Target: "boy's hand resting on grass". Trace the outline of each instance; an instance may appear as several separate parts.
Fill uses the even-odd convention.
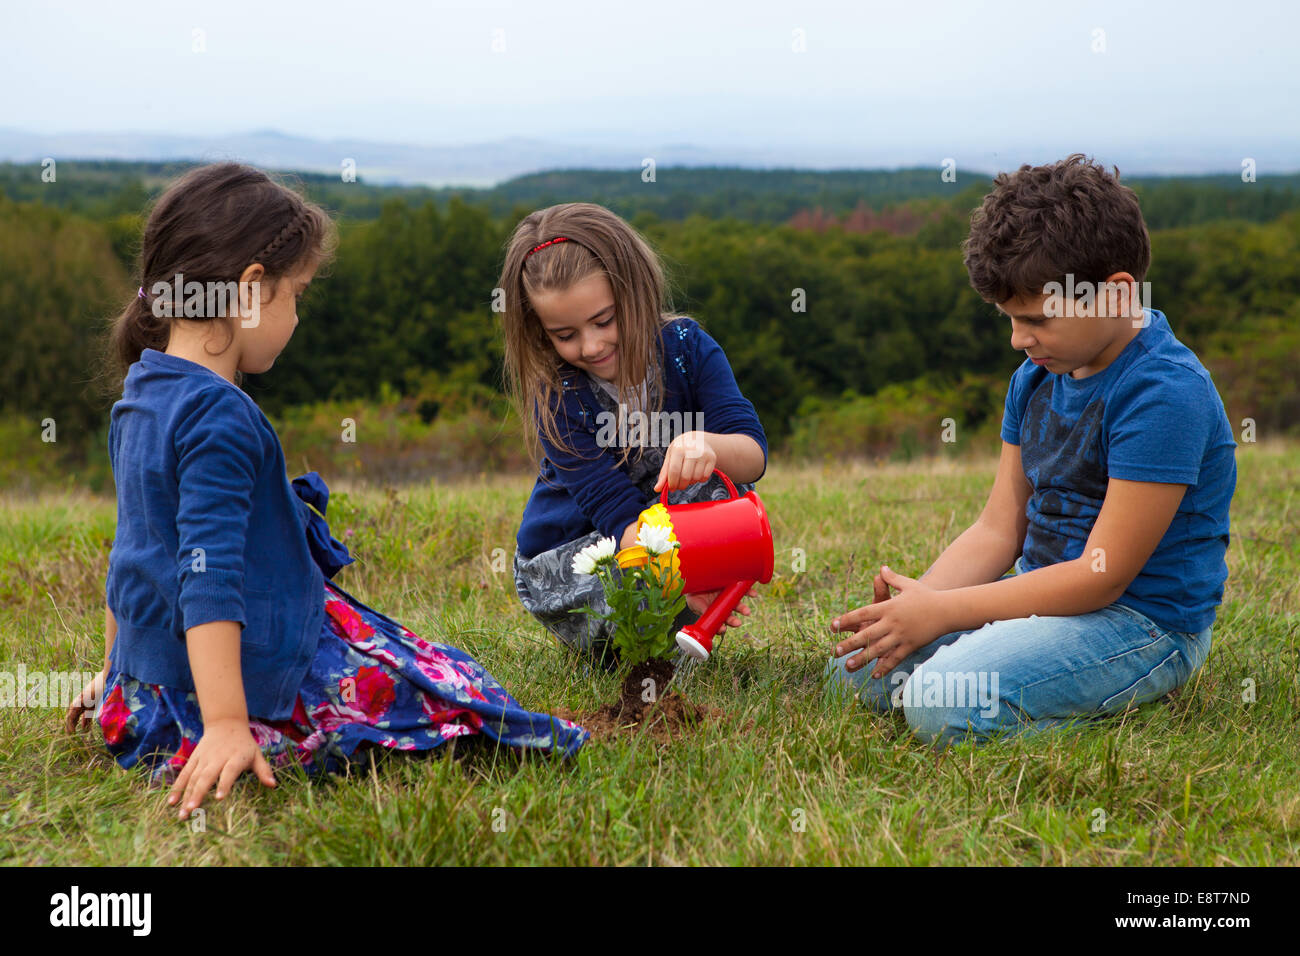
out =
[[[181,802],[179,819],[185,819],[193,809],[199,807],[212,787],[216,785],[216,800],[224,799],[236,779],[246,770],[251,768],[261,782],[270,788],[277,785],[269,763],[254,740],[246,720],[232,719],[214,722],[205,726],[203,735],[171,788],[167,801],[171,805]]]
[[[874,579],[873,603],[841,615],[832,621],[831,632],[854,631],[853,635],[837,643],[833,649],[837,657],[858,649],[865,651],[845,663],[846,669],[854,672],[874,659],[877,664],[871,676],[877,679],[884,676],[915,650],[926,645],[943,633],[940,592],[916,580],[903,576],[882,565],[881,572]],[[891,598],[890,587],[897,591]]]

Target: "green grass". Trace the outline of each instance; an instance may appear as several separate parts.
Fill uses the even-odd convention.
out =
[[[225,802],[209,802],[205,831],[180,822],[139,774],[122,771],[104,753],[97,734],[71,738],[61,731],[62,709],[0,708],[0,861],[11,864],[913,864],[1297,864],[1300,839],[1300,652],[1296,490],[1300,477],[1300,446],[1243,445],[1239,452],[1229,579],[1208,663],[1178,697],[1076,730],[938,753],[910,740],[901,717],[847,710],[824,701],[818,679],[829,652],[828,619],[868,596],[866,569],[884,563],[915,575],[978,513],[994,471],[992,462],[774,467],[760,486],[777,534],[777,578],[758,591],[747,635],[730,633],[684,688],[691,698],[722,712],[694,733],[666,744],[644,736],[591,742],[571,761],[474,745],[425,757],[391,755],[344,778],[316,781],[284,772],[274,792],[246,779]],[[467,649],[527,707],[589,710],[615,699],[616,678],[579,667],[519,608],[509,573],[494,570],[493,551],[508,557],[530,479],[491,479],[390,491],[357,489],[331,500],[331,524],[361,559],[339,575],[342,586],[424,635]],[[102,655],[102,586],[115,515],[111,500],[63,497],[0,502],[0,667],[96,670]],[[806,553],[806,572],[791,572],[794,547]],[[1254,680],[1256,701],[1243,702],[1243,681]]]

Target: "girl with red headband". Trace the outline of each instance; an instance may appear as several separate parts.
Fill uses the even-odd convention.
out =
[[[571,613],[578,608],[609,612],[598,577],[574,573],[571,562],[578,551],[604,537],[624,548],[634,543],[638,516],[668,487],[671,503],[728,498],[716,468],[733,477],[743,494],[767,469],[766,437],[752,404],[741,394],[723,350],[692,318],[671,314],[662,266],[646,241],[621,218],[599,205],[572,202],[537,211],[520,221],[510,241],[499,286],[504,294],[505,373],[539,472],[518,533],[514,568],[517,591],[524,606],[567,646],[610,663],[609,625],[594,615]],[[691,595],[679,626],[692,622],[711,596]]]

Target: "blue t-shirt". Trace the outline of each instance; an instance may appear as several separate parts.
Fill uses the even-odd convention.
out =
[[[1033,489],[1027,508],[1028,524],[1021,568],[1026,571],[1079,558],[1103,503],[1109,478],[1188,485],[1177,512],[1157,548],[1118,602],[1140,612],[1167,629],[1195,633],[1213,624],[1227,574],[1225,559],[1229,530],[1229,505],[1236,485],[1235,443],[1222,401],[1210,377],[1194,353],[1175,338],[1162,312],[1146,309],[1149,322],[1108,367],[1084,379],[1051,373],[1027,360],[1011,377],[1001,433],[1003,441],[1020,446],[1024,471]]]

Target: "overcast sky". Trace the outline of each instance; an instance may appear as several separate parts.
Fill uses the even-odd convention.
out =
[[[890,2],[574,2],[570,0],[427,2],[107,2],[5,3],[0,41],[0,126],[40,132],[143,131],[213,135],[270,128],[317,138],[354,137],[395,142],[461,144],[519,136],[637,147],[639,142],[758,147],[795,143],[873,162],[878,153],[925,158],[1026,147],[1048,159],[1081,145],[1161,156],[1197,152],[1229,170],[1247,156],[1300,166],[1300,16],[1297,4],[1282,2]]]

